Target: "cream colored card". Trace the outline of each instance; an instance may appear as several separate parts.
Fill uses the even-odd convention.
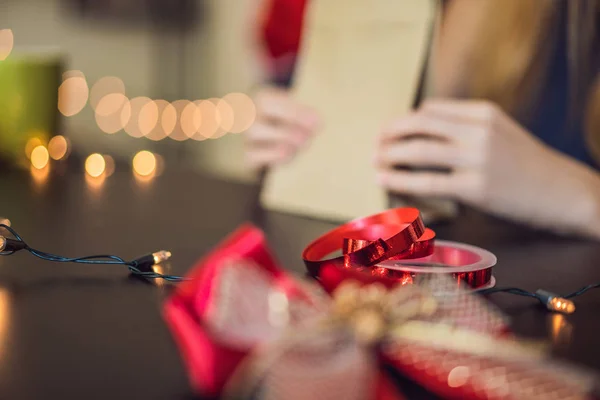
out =
[[[311,0],[306,14],[303,41],[293,91],[295,97],[301,102],[319,110],[324,125],[309,146],[290,163],[269,172],[266,177],[261,199],[266,208],[326,219],[345,220],[381,211],[387,206],[387,194],[376,184],[373,160],[377,137],[384,123],[409,111],[414,102],[427,52],[437,4],[436,0]]]

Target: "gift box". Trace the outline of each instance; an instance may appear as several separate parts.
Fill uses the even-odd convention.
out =
[[[407,385],[417,385],[443,399],[586,399],[593,386],[594,378],[570,366],[560,365],[548,357],[541,346],[516,337],[509,332],[507,318],[483,299],[442,274],[433,274],[416,279],[411,285],[388,285],[365,278],[368,274],[336,263],[325,263],[319,271],[320,279],[331,277],[336,284],[326,290],[316,281],[306,281],[288,274],[275,260],[260,229],[246,223],[199,262],[165,305],[164,315],[178,345],[186,365],[191,386],[198,394],[224,398],[299,399],[406,399]],[[366,238],[361,245],[351,248],[347,254],[364,248],[374,241]]]

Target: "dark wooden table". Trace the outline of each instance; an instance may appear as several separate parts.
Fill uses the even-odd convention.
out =
[[[169,291],[168,285],[152,284],[130,277],[123,267],[54,264],[38,260],[25,252],[0,259],[0,399],[193,399],[178,351],[160,313],[162,304]],[[31,245],[45,251],[74,256],[109,252],[130,258],[160,249],[172,250],[174,257],[168,269],[175,274],[183,274],[204,254],[241,223],[253,217],[257,187],[210,179],[186,172],[172,172],[148,182],[137,181],[129,172],[118,172],[100,185],[90,185],[79,171],[54,173],[38,182],[28,173],[2,171],[0,175],[0,216],[11,218],[13,225]],[[499,257],[495,274],[501,286],[516,286],[531,290],[542,288],[561,293],[568,292],[588,283],[600,281],[600,244],[542,234],[468,210],[462,220],[434,227],[440,238],[461,241],[489,249]],[[592,291],[576,300],[577,313],[566,317],[548,313],[531,299],[502,294],[493,295],[492,299],[512,317],[515,331],[530,338],[549,339],[557,356],[600,371],[600,291]],[[266,211],[258,218],[282,264],[302,274],[301,249],[313,238],[331,228],[334,224]]]

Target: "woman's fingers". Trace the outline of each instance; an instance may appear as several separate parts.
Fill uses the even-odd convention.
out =
[[[376,162],[380,167],[406,166],[423,167],[437,167],[450,168],[462,166],[468,164],[468,159],[460,154],[460,149],[452,142],[427,139],[409,139],[383,143],[380,148],[377,155]]]
[[[465,128],[464,124],[457,124],[456,122],[432,116],[420,111],[418,111],[395,120],[385,127],[381,136],[382,142],[393,141],[421,136],[426,136],[448,141],[457,141],[461,139],[461,133]]]
[[[279,89],[264,89],[256,98],[256,105],[261,118],[272,120],[274,124],[281,125],[295,125],[306,130],[308,132],[313,133],[319,125],[319,117],[317,113],[310,108],[297,103],[287,92]]]
[[[245,156],[248,167],[256,170],[275,165],[283,164],[292,157],[295,152],[293,149],[284,145],[274,145],[270,146],[255,146],[246,150]]]
[[[296,148],[302,146],[308,139],[310,135],[305,130],[291,126],[279,126],[262,122],[257,122],[245,133],[245,137],[250,145],[265,145],[269,143],[278,144],[284,144]]]
[[[379,184],[391,192],[405,195],[424,196],[436,196],[460,198],[465,191],[469,191],[471,186],[476,184],[474,177],[467,173],[455,172],[450,173],[417,171],[393,170],[388,169],[380,172],[377,177]]]

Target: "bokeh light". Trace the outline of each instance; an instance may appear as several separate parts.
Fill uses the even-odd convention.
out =
[[[215,99],[216,103],[216,119],[218,123],[221,130],[225,133],[230,132],[233,126],[234,122],[234,112],[232,107],[226,100],[222,99]]]
[[[206,139],[211,138],[221,132],[219,127],[219,123],[217,117],[217,109],[215,103],[209,100],[201,100],[196,102],[195,102],[198,109],[201,115],[201,123],[196,133],[193,137],[193,139],[198,140],[202,140]]]
[[[25,154],[28,159],[31,159],[31,155],[34,149],[39,146],[43,146],[43,142],[40,138],[36,137],[34,137],[29,139],[26,143],[25,148]]]
[[[14,37],[13,33],[11,29],[0,29],[0,61],[4,60],[9,56],[13,49],[14,43]]]
[[[155,156],[153,153],[144,150],[139,152],[134,156],[133,161],[133,169],[135,173],[143,177],[147,177],[152,175],[156,173],[157,161]]]
[[[241,133],[247,130],[254,122],[256,118],[256,107],[252,99],[247,95],[243,93],[230,93],[223,97],[223,100],[229,104],[233,110],[234,118],[232,126],[228,130],[232,133]]]
[[[149,139],[156,141],[162,140],[168,136],[172,131],[176,123],[177,118],[175,109],[171,106],[168,101],[159,99],[159,100],[152,101],[156,108],[157,122],[154,127],[145,136]],[[165,124],[165,116],[169,118],[167,109],[172,110],[171,118],[172,124],[170,127],[167,120]],[[148,110],[142,110],[142,114],[148,112]],[[166,128],[170,128],[167,135]],[[146,105],[145,108],[152,106]]]
[[[89,155],[85,162],[85,170],[88,175],[94,178],[100,177],[105,173],[106,167],[106,162],[104,158],[101,154],[96,153]]]
[[[60,160],[64,158],[68,155],[69,149],[69,141],[63,135],[59,135],[52,138],[49,142],[48,147],[48,151],[51,158],[56,161]]]
[[[178,115],[177,110],[171,103],[167,103],[162,113],[161,118],[161,126],[166,136],[170,137],[172,134],[177,124]]]
[[[139,112],[138,119],[139,130],[142,136],[148,136],[157,126],[161,126],[158,124],[159,116],[159,111],[157,103],[151,100],[143,105]]]
[[[109,77],[104,77],[98,80],[92,87],[89,98],[92,109],[96,110],[102,99],[106,96],[110,94],[116,94],[125,95],[125,86],[122,80],[118,77],[108,76]]]
[[[121,115],[121,124],[124,128],[125,132],[131,136],[137,138],[143,137],[144,135],[140,128],[140,115],[141,111],[145,105],[153,101],[147,97],[137,97],[130,100],[130,109],[123,108]]]
[[[96,108],[95,116],[98,127],[104,132],[109,134],[113,134],[123,129],[131,118],[131,106],[127,97],[119,93],[113,93],[107,95],[101,99]]]
[[[209,137],[212,139],[217,139],[225,135],[229,132],[221,126],[226,125],[231,126],[233,122],[232,119],[233,119],[231,107],[225,102],[223,105],[223,100],[218,98],[211,98],[205,101],[205,103],[212,103],[214,107],[212,113],[210,117],[214,119],[214,124],[216,124],[216,128],[214,133]],[[219,103],[222,103],[221,109],[220,111],[218,107]],[[220,114],[222,110],[224,115],[222,118],[221,114]],[[227,120],[229,116],[229,122]]]
[[[189,130],[189,125],[193,126],[193,117],[186,113],[186,120],[182,121],[182,117],[186,108],[191,102],[187,100],[178,100],[171,103],[175,111],[176,118],[176,122],[172,131],[169,136],[172,139],[178,141],[184,141],[190,138],[184,131],[184,127]],[[163,113],[163,124],[165,117]],[[171,114],[168,118],[172,118]]]
[[[105,165],[105,176],[108,177],[112,176],[114,174],[116,167],[116,165],[113,157],[109,155],[104,155]]]
[[[188,138],[192,138],[196,134],[200,127],[202,122],[202,118],[201,111],[198,107],[196,103],[192,102],[188,102],[181,113],[180,119],[180,123],[182,131]]]
[[[48,150],[45,146],[41,145],[34,148],[31,154],[31,163],[33,167],[40,170],[44,168],[48,165],[49,161],[49,154]]]
[[[89,96],[89,90],[85,76],[72,76],[63,81],[58,90],[58,109],[63,115],[69,117],[77,114],[86,106]]]

